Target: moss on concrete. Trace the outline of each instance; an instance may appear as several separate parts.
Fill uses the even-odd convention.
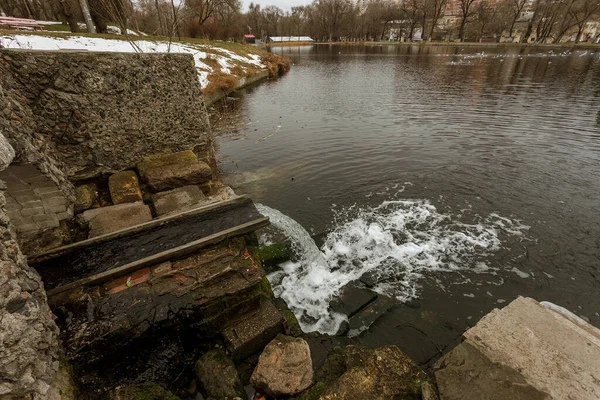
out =
[[[146,157],[143,161],[138,163],[137,166],[138,171],[141,177],[145,177],[148,170],[174,164],[181,164],[194,163],[198,162],[196,155],[190,150],[180,152],[164,154],[159,154]]]
[[[263,265],[268,267],[272,267],[289,260],[291,256],[291,253],[287,245],[283,244],[272,244],[274,245],[265,246],[258,248],[258,254]]]

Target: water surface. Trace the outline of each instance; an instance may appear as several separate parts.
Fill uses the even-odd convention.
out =
[[[240,93],[230,115],[214,124],[220,132],[218,147],[221,172],[236,191],[249,194],[256,200],[293,218],[315,237],[330,262],[327,281],[340,280],[340,274],[351,278],[353,267],[384,271],[379,288],[397,297],[400,305],[358,338],[368,344],[396,343],[423,364],[486,313],[520,295],[555,302],[600,325],[600,52],[576,49],[539,47],[383,46],[310,46],[277,49],[294,61],[290,74]],[[427,245],[419,254],[407,254],[410,243]],[[299,281],[288,290],[307,290],[319,280],[303,286]],[[308,274],[306,267],[288,274]],[[369,250],[378,252],[369,261]]]

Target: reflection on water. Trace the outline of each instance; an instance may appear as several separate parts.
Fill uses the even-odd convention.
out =
[[[504,300],[509,301],[520,294],[558,303],[600,325],[600,96],[600,52],[581,49],[530,47],[400,46],[310,46],[276,49],[291,58],[294,66],[287,76],[251,89],[234,104],[235,126],[224,126],[219,142],[223,173],[238,189],[294,218],[314,235],[332,231],[342,222],[335,221],[333,209],[351,210],[351,206],[376,207],[386,200],[422,199],[469,224],[494,213],[531,225],[527,241],[508,235],[501,238],[502,250],[490,256],[487,265],[502,271],[503,285],[486,285],[465,274],[463,285],[444,286],[443,277],[433,274],[423,282],[421,305],[437,315],[441,322],[452,320],[458,331]],[[406,182],[413,183],[400,192],[390,189]]]

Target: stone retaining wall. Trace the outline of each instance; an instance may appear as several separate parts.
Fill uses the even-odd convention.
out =
[[[72,178],[85,178],[110,171],[131,168],[145,156],[156,153],[193,149],[203,157],[213,156],[209,123],[192,56],[184,54],[138,54],[55,51],[4,50],[0,52],[0,85],[16,93],[16,101],[30,109],[32,114],[15,117],[31,119],[38,139],[51,146],[59,159],[67,165],[68,176]]]

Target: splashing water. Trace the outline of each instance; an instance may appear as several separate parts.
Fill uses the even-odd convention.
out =
[[[297,259],[280,265],[281,270],[268,275],[275,295],[284,299],[299,321],[305,332],[317,331],[334,335],[347,316],[329,311],[329,303],[343,286],[367,273],[376,283],[374,290],[380,293],[395,297],[401,302],[417,297],[419,288],[418,280],[426,274],[467,270],[479,273],[496,273],[480,260],[502,247],[498,234],[521,235],[529,227],[493,213],[478,224],[469,224],[453,221],[450,216],[438,212],[436,208],[425,200],[384,201],[380,206],[359,210],[355,218],[340,224],[328,235],[320,250],[307,231],[297,222],[278,211],[263,205],[256,205],[259,211],[270,218],[272,225],[283,232],[290,240]]]

